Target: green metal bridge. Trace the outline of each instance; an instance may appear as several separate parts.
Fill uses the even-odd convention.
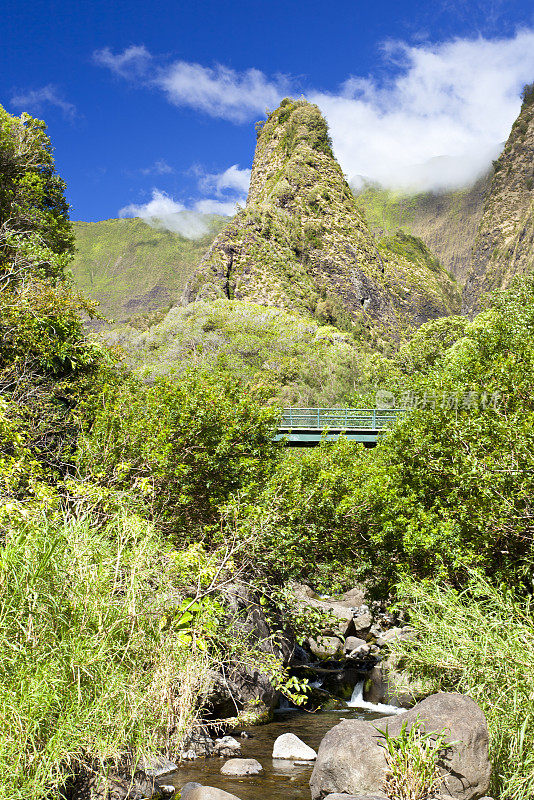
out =
[[[314,446],[325,440],[336,440],[341,434],[349,440],[362,443],[368,448],[376,445],[380,434],[390,428],[405,411],[404,409],[363,409],[341,408],[285,408],[275,436],[275,441],[284,440],[287,446],[299,447]]]

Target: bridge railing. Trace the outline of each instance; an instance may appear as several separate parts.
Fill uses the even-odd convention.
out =
[[[301,428],[322,430],[326,428],[337,429],[379,429],[388,427],[394,424],[399,417],[404,413],[404,409],[384,409],[320,408],[292,408],[284,408],[279,427],[283,429],[296,429]]]

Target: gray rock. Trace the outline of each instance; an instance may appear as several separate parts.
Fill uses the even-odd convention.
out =
[[[414,705],[417,701],[422,700],[428,693],[424,679],[420,677],[414,677],[408,670],[399,668],[399,658],[392,652],[387,659],[382,663],[383,681],[383,698],[379,701],[387,704],[400,706],[405,708],[409,708]]]
[[[384,632],[383,632],[381,637],[384,641],[387,644],[401,638],[402,632],[402,628],[398,627],[394,627]]]
[[[294,734],[292,733],[286,733],[278,736],[274,743],[272,757],[275,759],[300,760],[308,762],[316,760],[317,753]]]
[[[353,615],[352,624],[355,636],[362,638],[369,633],[373,621],[371,613],[367,611]]]
[[[387,694],[387,684],[384,678],[381,667],[375,665],[367,675],[364,685],[363,697],[365,701],[377,704],[383,702]]]
[[[364,603],[365,597],[365,591],[362,586],[358,586],[346,592],[342,596],[342,602],[345,603],[351,607],[357,607]]]
[[[349,636],[345,641],[343,649],[346,654],[358,649],[361,646],[366,644],[365,640],[361,638],[353,636]]]
[[[146,777],[159,779],[174,772],[178,769],[178,765],[171,761],[161,757],[151,759],[141,758],[138,765],[139,770],[145,773]]]
[[[386,717],[379,721],[344,720],[329,731],[321,742],[316,763],[310,781],[312,800],[323,800],[329,793],[370,794],[386,797],[382,789],[387,771],[387,765],[384,748],[380,745],[378,729],[387,730],[391,736],[397,736],[403,724],[412,725],[418,720],[427,732],[447,730],[448,739],[452,742],[444,756],[442,770],[444,777],[442,793],[458,800],[476,800],[484,795],[489,787],[490,769],[488,754],[488,730],[483,711],[470,697],[454,693],[440,693],[428,697],[402,716]]]
[[[300,584],[292,584],[291,587],[300,609],[305,610],[308,608],[317,609],[322,612],[330,614],[334,619],[330,627],[329,633],[344,638],[352,623],[353,612],[349,604],[343,601],[337,600],[330,598],[321,599],[316,596],[311,596],[308,592],[310,587],[304,587]]]
[[[383,800],[383,796],[373,795],[351,795],[344,793],[334,793],[326,796],[325,800]]]
[[[338,636],[317,636],[317,638],[308,637],[307,641],[308,645],[313,655],[317,658],[321,659],[341,657],[343,653],[343,642]]]
[[[188,799],[193,791],[198,788],[202,788],[201,784],[194,782],[189,782],[183,786],[180,791],[180,800],[188,800]]]
[[[225,736],[215,741],[215,747],[214,751],[216,755],[224,757],[235,756],[241,755],[241,745],[233,736]]]
[[[405,626],[403,627],[394,627],[382,633],[380,638],[383,640],[385,644],[390,644],[397,640],[412,640],[415,638],[416,634],[415,630],[409,626]]]
[[[213,755],[215,750],[215,745],[213,740],[209,734],[201,728],[192,731],[184,740],[180,754],[182,759],[191,760],[200,757],[209,757]]]
[[[237,776],[256,775],[263,771],[263,766],[255,759],[233,758],[224,763],[220,771],[223,775]]]
[[[364,644],[353,650],[347,654],[347,658],[358,659],[364,658],[372,652],[372,648],[368,644]]]
[[[158,789],[159,793],[166,797],[171,797],[176,792],[176,788],[172,785],[168,784],[159,784]]]
[[[187,785],[181,789],[181,800],[240,800],[237,796],[220,789],[212,787],[202,786],[199,784],[185,784]],[[189,790],[188,789],[184,795],[184,791],[188,786],[193,786],[193,788]]]

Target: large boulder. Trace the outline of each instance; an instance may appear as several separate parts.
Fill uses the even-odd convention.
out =
[[[344,720],[329,731],[321,742],[316,763],[310,781],[312,800],[323,800],[331,793],[386,796],[383,788],[388,769],[384,747],[380,743],[380,731],[388,730],[390,736],[396,737],[405,723],[409,730],[413,724],[420,724],[426,732],[446,732],[450,744],[442,758],[442,771],[444,781],[440,790],[443,796],[463,800],[477,800],[486,794],[489,787],[490,769],[488,754],[488,728],[483,712],[473,700],[466,696],[454,693],[438,693],[427,698],[402,715],[384,718],[380,721]]]
[[[214,744],[214,753],[220,757],[239,756],[241,755],[241,745],[233,736],[224,736],[224,737],[217,739]]]
[[[291,589],[301,611],[305,612],[309,609],[317,610],[331,617],[331,623],[328,630],[324,632],[344,639],[352,624],[353,612],[352,608],[347,601],[339,600],[332,598],[320,598],[307,586],[302,584],[292,583]]]
[[[306,761],[314,761],[317,756],[316,752],[293,733],[286,733],[277,737],[274,743],[272,757],[275,759],[299,760]]]
[[[343,657],[343,640],[336,636],[327,636],[319,635],[315,637],[308,637],[307,642],[309,648],[313,656],[318,659],[335,659]]]

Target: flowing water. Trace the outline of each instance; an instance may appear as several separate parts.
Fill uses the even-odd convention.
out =
[[[391,715],[402,713],[406,710],[395,706],[379,703],[380,704],[375,704],[368,702],[363,699],[364,687],[364,680],[355,685],[350,701],[347,704],[349,708],[365,709],[371,712],[380,714]]]
[[[376,705],[363,701],[363,683],[357,685],[347,706],[334,711],[317,712],[313,714],[297,711],[282,710],[276,714],[273,723],[244,729],[250,738],[240,739],[243,758],[255,758],[263,765],[263,771],[260,775],[236,778],[220,775],[220,768],[226,759],[216,758],[201,759],[184,763],[180,768],[166,783],[171,783],[178,788],[190,781],[222,789],[237,796],[241,800],[310,800],[309,781],[313,765],[272,759],[272,752],[275,739],[283,733],[292,732],[317,751],[320,743],[326,732],[343,719],[363,719],[370,720],[379,718],[384,714],[398,713],[398,709],[380,704]]]

